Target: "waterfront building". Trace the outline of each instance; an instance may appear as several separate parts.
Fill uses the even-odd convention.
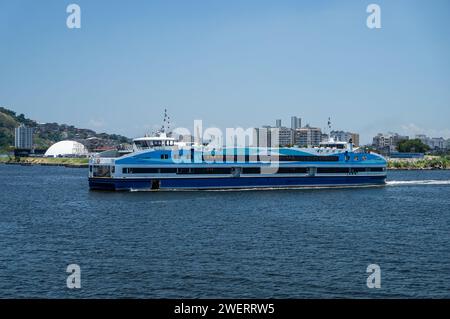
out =
[[[272,147],[272,143],[271,128],[270,126],[264,126],[260,128],[254,128],[252,141],[252,145],[250,146],[257,147]]]
[[[361,146],[360,145],[360,135],[357,133],[351,133],[352,138],[354,146],[357,147]]]
[[[395,152],[397,151],[397,147],[400,142],[406,140],[410,139],[409,138],[408,136],[403,136],[396,133],[392,133],[386,134],[379,133],[374,137],[373,138],[372,146],[376,148],[377,150],[383,154],[390,154],[391,152]]]
[[[440,137],[438,138],[431,138],[431,146],[430,144],[431,149],[436,150],[444,150],[445,148],[446,142],[444,138]]]
[[[23,124],[22,123],[19,127],[15,128],[15,148],[18,149],[26,149],[31,150],[33,146],[33,128],[29,127],[27,127]]]
[[[305,127],[295,130],[294,143],[295,145],[302,146],[318,146],[322,140],[322,132],[320,128],[311,127],[307,124]]]
[[[265,126],[261,128],[254,128],[254,135],[251,141],[253,141],[252,146],[259,147],[275,147],[280,146],[278,147],[292,146],[294,143],[294,132],[292,129],[284,127],[275,127]]]
[[[294,130],[291,129],[286,127],[280,127],[278,130],[279,146],[283,146],[281,147],[288,146],[292,146],[294,143]]]
[[[436,137],[432,138],[427,136],[423,134],[417,134],[415,138],[420,140],[423,143],[430,147],[431,150],[439,151],[443,150],[447,148],[446,141],[444,138],[440,137]]]
[[[65,140],[66,141],[61,141],[54,144],[45,152],[44,156],[47,157],[85,157],[88,155],[88,151],[84,145],[80,143],[75,141]]]

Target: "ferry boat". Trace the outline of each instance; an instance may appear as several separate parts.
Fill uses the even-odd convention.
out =
[[[133,150],[127,154],[117,151],[106,151],[90,159],[89,168],[89,187],[93,190],[188,190],[221,189],[256,189],[261,188],[272,189],[283,188],[340,187],[373,186],[386,184],[386,160],[379,154],[366,152],[354,147],[351,140],[347,142],[335,141],[322,142],[318,147],[264,148],[253,147],[237,148],[216,148],[193,143],[189,145],[181,145],[173,138],[162,132],[156,136],[141,137],[133,140]]]

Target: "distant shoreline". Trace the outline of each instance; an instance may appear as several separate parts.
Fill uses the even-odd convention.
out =
[[[56,166],[70,168],[88,168],[89,165],[87,164],[65,164],[47,163],[33,164],[29,163],[9,162],[0,162],[0,165],[6,165],[25,166]]]
[[[0,164],[10,165],[31,166],[39,165],[42,166],[60,166],[72,168],[88,168],[88,164],[89,160],[88,158],[35,158],[31,157],[25,158],[19,158],[19,160],[14,160],[16,159],[10,157],[8,158],[0,158]]]

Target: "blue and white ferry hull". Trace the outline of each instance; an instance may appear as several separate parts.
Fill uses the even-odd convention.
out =
[[[94,190],[122,190],[126,191],[135,190],[196,190],[239,189],[271,189],[278,188],[282,189],[289,188],[318,188],[372,186],[380,186],[385,184],[386,175],[375,175],[373,176],[341,176],[287,177],[240,177],[236,178],[224,177],[211,177],[203,178],[199,177],[193,178],[128,178],[124,179],[120,178],[89,178],[89,187]]]
[[[137,151],[127,155],[118,157],[109,157],[101,156],[90,159],[89,188],[96,190],[187,190],[214,189],[291,188],[377,186],[385,184],[386,176],[386,160],[378,154],[358,152],[346,149],[313,148],[309,149],[295,148],[286,148],[263,154],[257,149],[247,148],[228,150],[223,150],[219,152],[206,152],[202,149],[175,150],[171,148],[160,147],[147,150]]]

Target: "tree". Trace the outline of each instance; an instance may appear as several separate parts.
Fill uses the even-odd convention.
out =
[[[409,152],[424,153],[430,149],[428,145],[424,144],[420,139],[412,139],[410,140],[406,140],[399,142],[398,147],[398,151],[400,152],[407,153]]]

